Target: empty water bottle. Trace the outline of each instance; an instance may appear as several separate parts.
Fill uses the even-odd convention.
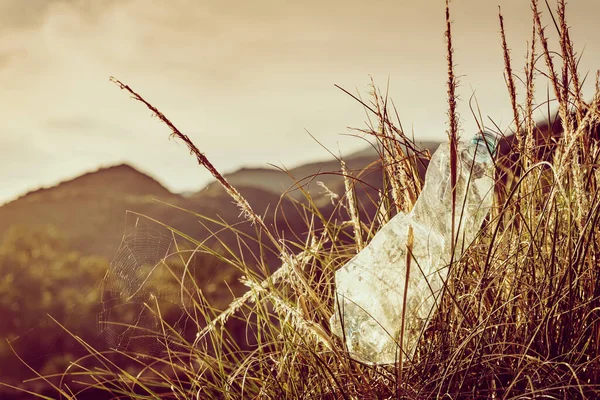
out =
[[[453,250],[455,260],[475,238],[492,204],[494,182],[492,157],[496,146],[496,137],[486,131],[476,135],[470,143],[458,142],[458,153],[455,205],[454,237],[452,230],[452,193],[449,144],[441,144],[432,157],[427,170],[423,189],[410,213],[399,213],[380,229],[367,246],[335,273],[337,299],[334,312],[330,321],[332,332],[343,339],[351,356],[362,362],[378,364],[388,364],[397,362],[399,357],[412,358],[419,338],[436,309],[448,272],[448,268]],[[401,347],[399,341],[404,313],[404,331]],[[409,253],[409,229],[412,230],[412,248]],[[407,253],[410,260],[410,267],[407,273]]]

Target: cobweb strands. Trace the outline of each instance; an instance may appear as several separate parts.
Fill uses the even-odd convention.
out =
[[[199,301],[191,264],[194,259],[195,249],[191,243],[158,224],[134,214],[128,214],[128,225],[118,250],[103,281],[102,308],[98,316],[98,325],[99,333],[113,349],[134,354],[139,357],[148,356],[158,356],[169,351],[175,351],[185,344],[187,336],[195,334],[198,321],[194,305]]]

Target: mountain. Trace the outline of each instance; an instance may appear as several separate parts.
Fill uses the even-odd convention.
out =
[[[199,218],[176,207],[213,218],[221,218],[231,224],[239,222],[239,209],[225,192],[204,192],[188,198],[171,192],[154,179],[128,165],[117,165],[85,174],[71,180],[59,183],[55,186],[32,191],[0,207],[0,237],[13,225],[33,226],[42,225],[52,225],[60,230],[73,248],[85,255],[97,255],[111,259],[118,248],[124,231],[127,211],[133,211],[154,218],[186,233],[195,238],[203,239],[209,236],[208,229],[198,222]],[[279,203],[279,196],[270,192],[251,187],[239,189],[259,213],[264,213],[270,205]],[[244,232],[251,233],[255,228],[243,223],[237,228]],[[207,223],[210,229],[217,229],[216,224]],[[227,237],[225,241],[231,243],[235,238]],[[272,214],[267,213],[266,220],[272,219]],[[216,238],[208,241],[216,242]]]
[[[157,181],[149,176],[126,164],[120,164],[113,166],[99,169],[95,171],[86,173],[68,181],[64,181],[52,187],[47,188],[43,188],[29,192],[17,199],[25,198],[29,201],[45,200],[49,192],[53,195],[76,196],[79,194],[100,194],[103,192],[116,194],[133,195],[132,196],[150,194],[161,196],[168,196],[173,194]]]
[[[119,247],[126,223],[126,212],[131,211],[153,218],[177,229],[198,240],[207,239],[207,244],[239,248],[238,236],[230,230],[223,230],[217,223],[202,219],[198,215],[235,225],[240,233],[255,237],[256,227],[240,218],[240,209],[218,183],[213,182],[200,191],[183,195],[172,193],[155,179],[126,164],[96,170],[53,186],[32,191],[0,207],[0,237],[13,225],[35,226],[40,225],[52,225],[61,231],[73,249],[85,255],[98,255],[111,260]],[[308,190],[323,214],[330,217],[336,211],[320,182],[339,197],[345,194],[345,188],[339,161],[333,159],[298,166],[286,172],[273,168],[243,168],[224,177],[239,190],[256,212],[263,216],[265,223],[281,236],[305,235],[306,224],[302,216],[302,208],[293,202],[306,202],[302,191],[293,185],[296,178],[304,190]],[[357,197],[363,200],[377,197],[382,184],[381,169],[376,150],[370,147],[344,158],[349,171],[356,177],[363,171],[356,186]],[[249,253],[258,249],[257,245],[250,242],[247,246]],[[372,211],[367,203],[362,214],[369,215]],[[426,148],[436,148],[437,144],[428,143]],[[272,254],[267,258],[274,261],[278,255]]]
[[[277,195],[285,194],[296,200],[304,200],[303,190],[308,190],[318,205],[324,205],[330,201],[325,194],[325,190],[320,183],[324,184],[331,192],[341,195],[345,192],[344,182],[339,160],[332,159],[305,164],[292,168],[286,171],[273,168],[244,168],[223,176],[235,187],[242,186],[259,188]],[[370,146],[342,158],[348,170],[355,176],[369,166],[370,173],[366,171],[367,178],[362,178],[370,182],[377,181],[380,185],[381,179],[380,165],[370,165],[379,160],[379,155],[375,147]],[[440,143],[435,141],[423,141],[417,143],[419,147],[432,153],[436,150]],[[199,192],[193,193],[190,197],[198,196],[207,191],[222,190],[218,182],[212,182]],[[300,185],[302,189],[295,184],[296,180]]]
[[[208,238],[209,245],[222,241],[223,245],[238,248],[238,237],[230,231],[211,234],[220,228],[218,224],[203,220],[193,213],[235,225],[240,232],[254,236],[255,228],[241,219],[239,208],[217,182],[212,182],[201,190],[182,194],[172,193],[155,179],[124,163],[90,172],[53,186],[32,191],[0,207],[0,237],[13,225],[53,225],[63,232],[72,247],[85,255],[98,255],[111,259],[121,242],[126,220],[126,210],[149,216],[200,240]],[[266,224],[282,235],[301,234],[306,228],[298,202],[306,203],[304,191],[309,193],[315,203],[328,218],[336,211],[330,200],[331,193],[342,197],[346,191],[339,161],[333,158],[297,166],[286,171],[274,168],[244,168],[225,175],[226,179],[243,194],[255,211],[263,216]],[[368,199],[377,199],[383,181],[381,164],[375,146],[368,147],[343,158],[353,178],[357,178],[356,195],[363,203],[362,215],[373,215]],[[540,152],[546,152],[544,144],[549,136],[557,136],[562,128],[554,122],[537,124],[535,143]],[[509,158],[516,155],[514,135],[501,139],[498,147],[501,157]],[[418,147],[433,153],[441,142],[427,141],[418,143]],[[425,161],[419,170],[423,176],[426,165]],[[510,160],[505,162],[510,167]]]

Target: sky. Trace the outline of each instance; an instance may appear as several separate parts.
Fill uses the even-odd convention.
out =
[[[365,147],[365,142],[347,127],[364,128],[367,117],[361,105],[337,88],[334,83],[367,98],[371,76],[383,92],[389,83],[389,95],[398,109],[405,130],[419,140],[444,140],[447,123],[447,112],[444,2],[440,0],[407,1],[307,0],[303,1],[267,0],[239,1],[173,0],[0,0],[0,204],[29,190],[52,185],[91,170],[125,162],[156,178],[173,192],[200,190],[211,178],[188,153],[184,145],[169,138],[169,130],[143,106],[108,80],[111,75],[126,83],[157,107],[194,141],[222,173],[232,172],[243,166],[266,167],[270,164],[288,167],[331,157],[321,146],[346,155]],[[470,136],[477,129],[469,108],[469,97],[474,93],[483,116],[493,119],[504,131],[510,128],[512,112],[504,80],[497,7],[501,5],[514,69],[522,74],[531,33],[531,9],[527,0],[452,0],[451,9],[456,74],[460,77],[459,110],[462,136]],[[576,52],[583,55],[579,71],[590,72],[589,87],[600,64],[599,24],[600,1],[571,0],[566,11]],[[545,5],[543,17],[553,49],[558,49],[557,35]],[[536,88],[542,102],[547,88],[542,79]],[[516,89],[521,97],[524,91],[521,85]]]

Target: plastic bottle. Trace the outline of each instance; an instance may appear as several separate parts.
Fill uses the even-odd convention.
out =
[[[452,252],[452,200],[449,144],[441,144],[433,156],[427,170],[423,189],[410,213],[399,213],[380,229],[367,246],[335,273],[337,299],[334,312],[330,322],[333,333],[343,338],[351,356],[360,361],[372,364],[388,364],[398,362],[401,355],[406,359],[412,358],[419,338],[436,309],[438,301],[446,280]],[[492,205],[494,179],[492,159],[496,144],[496,137],[488,132],[476,134],[470,143],[458,142],[458,156],[456,194],[454,259],[459,258],[463,250],[473,241]],[[409,237],[409,227],[412,227],[413,242],[408,280],[402,349],[399,345],[407,274],[407,245]]]

